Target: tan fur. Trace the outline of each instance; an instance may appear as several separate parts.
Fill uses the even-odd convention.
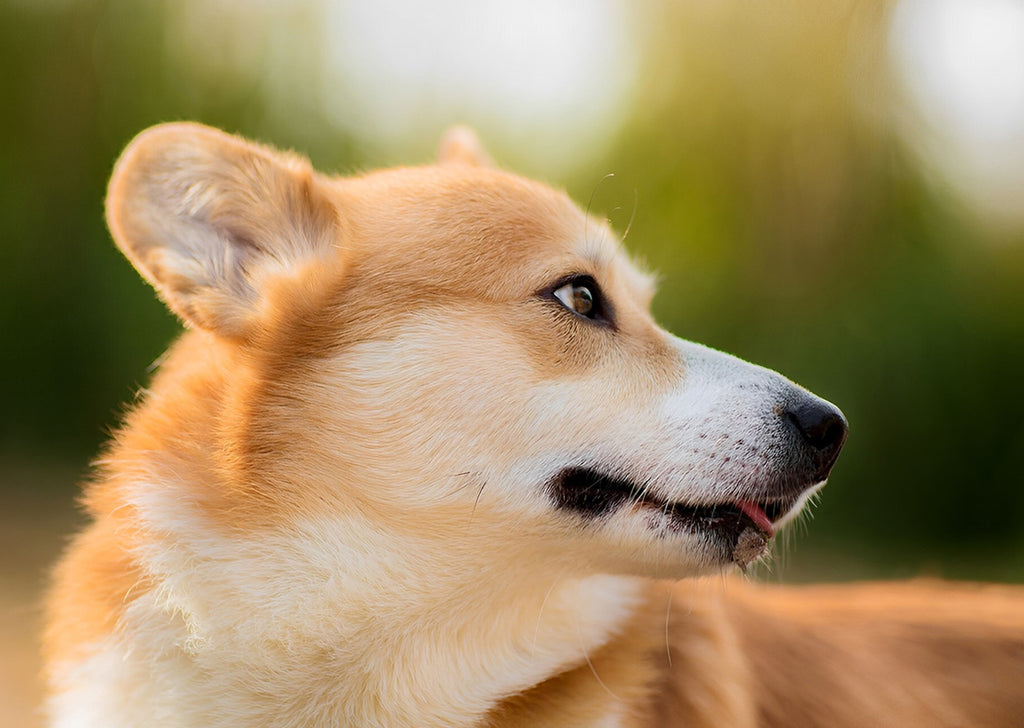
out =
[[[717,480],[762,477],[768,455],[738,464],[763,426],[742,412],[765,388],[793,386],[774,375],[674,340],[646,312],[653,290],[649,277],[632,266],[605,225],[582,214],[562,193],[496,169],[473,134],[462,128],[445,137],[437,166],[388,170],[348,179],[321,178],[305,161],[196,125],[176,123],[140,134],[120,159],[109,187],[108,220],[117,244],[188,326],[101,460],[83,501],[94,523],[75,540],[55,572],[45,643],[54,725],[278,726],[385,725],[575,726],[1016,725],[1024,713],[1024,601],[1019,590],[928,585],[790,589],[756,587],[733,579],[654,581],[720,572],[730,564],[700,540],[654,527],[658,512],[640,499],[594,526],[558,513],[542,485],[554,468],[605,459],[609,467],[640,469],[673,501],[748,497],[734,490],[715,491]],[[550,296],[550,287],[571,273],[597,280],[615,315],[608,326],[581,321]],[[703,421],[686,413],[713,404]]]

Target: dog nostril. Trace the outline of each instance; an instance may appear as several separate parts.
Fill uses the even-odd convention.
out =
[[[819,400],[802,402],[790,406],[784,415],[794,424],[805,440],[810,446],[826,455],[838,453],[848,434],[848,425],[842,413],[829,403]]]

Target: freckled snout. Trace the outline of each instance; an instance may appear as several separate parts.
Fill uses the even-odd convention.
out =
[[[732,497],[768,505],[769,518],[774,521],[783,516],[804,493],[826,481],[848,436],[847,420],[838,408],[775,372],[703,346],[677,339],[676,343],[686,370],[680,388],[670,397],[665,411],[675,434],[672,444],[685,462],[679,468],[685,475],[674,484],[677,493],[688,487],[693,501],[709,502]]]
[[[795,431],[810,463],[817,469],[813,476],[814,480],[820,482],[826,479],[839,454],[848,435],[848,423],[840,410],[830,403],[807,393],[801,393],[800,398],[789,403],[782,413],[783,417]]]

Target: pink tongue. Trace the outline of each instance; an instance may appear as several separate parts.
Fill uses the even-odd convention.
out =
[[[771,521],[762,508],[752,501],[741,500],[736,503],[738,507],[757,527],[763,531],[770,537],[774,534],[774,529]]]

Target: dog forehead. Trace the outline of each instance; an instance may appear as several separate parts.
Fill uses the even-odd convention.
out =
[[[506,287],[535,287],[538,281],[571,273],[599,273],[625,260],[616,238],[606,224],[584,214],[565,194],[541,183],[497,170],[457,166],[392,169],[340,182],[338,188],[340,213],[345,219],[350,238],[342,243],[357,266],[370,267],[380,275],[393,274],[427,279],[435,285],[452,285],[472,281],[475,286],[491,281]]]

